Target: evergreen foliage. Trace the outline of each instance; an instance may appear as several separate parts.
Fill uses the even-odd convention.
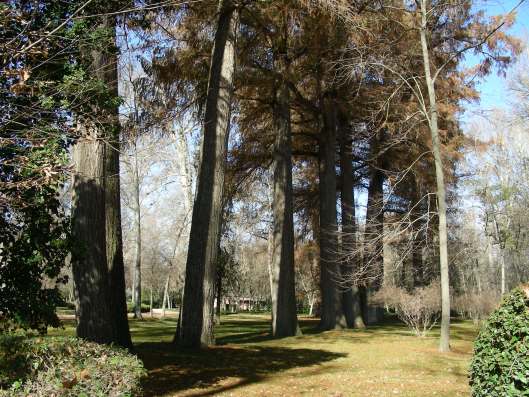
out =
[[[474,345],[474,354],[470,369],[470,382],[473,397],[507,397],[529,396],[529,299],[523,288],[518,288],[505,296],[499,308],[493,312],[482,328]]]

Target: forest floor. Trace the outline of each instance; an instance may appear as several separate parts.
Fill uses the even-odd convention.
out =
[[[316,332],[317,320],[300,317],[303,336],[272,340],[269,336],[269,316],[253,314],[224,315],[216,331],[217,346],[202,352],[178,351],[171,342],[176,326],[176,318],[129,320],[136,351],[143,360],[150,374],[144,381],[145,396],[184,396],[188,397],[211,396],[360,396],[364,397],[402,396],[409,397],[442,396],[447,397],[470,396],[467,375],[467,370],[472,351],[472,342],[476,335],[476,328],[469,322],[453,322],[452,327],[451,353],[442,354],[437,351],[438,335],[435,329],[429,337],[420,338],[412,335],[404,325],[396,322],[371,327],[363,331],[356,330]],[[73,334],[72,320],[66,320],[66,328],[49,334]]]

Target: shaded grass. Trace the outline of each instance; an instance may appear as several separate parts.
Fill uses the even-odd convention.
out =
[[[198,352],[179,350],[171,343],[176,326],[176,318],[160,319],[130,320],[131,331],[137,354],[142,358],[150,374],[143,383],[147,396],[208,396],[212,395],[241,396],[405,396],[413,397],[432,396],[470,396],[467,377],[467,369],[476,332],[475,326],[469,322],[454,322],[452,326],[452,353],[444,354],[437,352],[439,329],[434,329],[429,337],[419,338],[412,335],[405,326],[393,320],[383,325],[373,326],[365,330],[354,330],[317,332],[317,320],[303,317],[299,320],[304,336],[274,339],[269,336],[269,315],[238,314],[223,317],[220,326],[216,327],[217,346]],[[69,321],[60,333],[73,334],[73,322]]]

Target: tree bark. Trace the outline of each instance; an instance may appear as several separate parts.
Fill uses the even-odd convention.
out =
[[[353,177],[351,136],[346,120],[343,116],[338,118],[340,135],[341,200],[342,230],[342,257],[346,257],[347,252],[356,252],[357,247],[356,240],[356,228]],[[358,287],[352,283],[352,277],[355,265],[354,261],[358,261],[358,257],[355,253],[354,258],[349,258],[342,265],[342,274],[344,285],[344,289],[342,293],[343,311],[349,328],[365,328],[361,310],[359,292]]]
[[[343,313],[341,299],[341,293],[338,283],[340,276],[340,268],[337,258],[337,230],[336,195],[337,191],[336,174],[336,161],[335,157],[336,151],[336,113],[335,102],[332,97],[328,96],[323,99],[323,127],[319,141],[319,187],[320,209],[320,277],[321,299],[321,315],[320,326],[321,330],[341,329],[347,326]]]
[[[78,123],[80,137],[73,149],[74,170],[72,208],[72,234],[79,247],[72,254],[72,269],[77,299],[77,336],[101,343],[116,343],[127,347],[131,346],[130,336],[126,314],[125,287],[122,248],[119,185],[119,124],[117,107],[102,107],[98,103],[91,106],[92,120],[79,118]],[[81,55],[90,62],[88,69],[90,76],[106,84],[111,94],[117,95],[117,50],[115,46],[115,18],[107,16],[102,18],[98,28],[112,30],[112,39],[105,50],[81,48]]]
[[[72,270],[77,300],[76,307],[77,327],[76,331],[78,337],[99,343],[112,343],[115,339],[115,331],[112,319],[112,314],[109,304],[110,296],[106,249],[105,193],[104,186],[105,171],[104,167],[105,145],[102,132],[92,124],[88,122],[84,123],[79,122],[80,136],[73,149],[74,172],[73,178],[72,217],[72,235],[77,244],[76,248],[72,253]]]
[[[436,176],[439,229],[439,243],[440,263],[442,306],[440,346],[439,349],[442,353],[450,351],[450,296],[447,239],[446,198],[444,175],[438,125],[438,112],[437,108],[435,86],[431,74],[429,52],[426,34],[427,28],[427,0],[420,0],[421,16],[421,20],[420,37],[422,52],[426,84],[428,93],[429,103],[428,116],[429,114],[429,125],[432,141],[432,149],[434,157]]]
[[[230,117],[231,102],[235,64],[235,36],[236,16],[235,7],[231,0],[219,0],[219,16],[211,61],[205,112],[203,140],[196,198],[194,203],[186,268],[185,286],[180,329],[177,340],[181,346],[195,348],[214,344],[213,325],[213,316],[216,266],[221,226],[223,189]]]
[[[292,167],[292,146],[289,90],[285,80],[288,70],[288,62],[285,44],[280,53],[276,55],[276,70],[280,75],[276,92],[274,107],[274,117],[275,141],[273,151],[273,204],[272,273],[273,291],[276,296],[273,300],[272,331],[273,336],[280,337],[293,336],[301,333],[298,325],[295,289],[294,248],[293,209]],[[282,40],[286,42],[286,37]]]
[[[120,184],[120,168],[119,164],[120,148],[120,138],[119,109],[115,107],[110,119],[110,125],[107,131],[105,154],[105,171],[106,175],[105,184],[106,238],[106,249],[110,288],[110,306],[116,329],[116,344],[130,349],[132,345],[127,315],[122,235]],[[114,96],[118,97],[118,61],[117,51],[112,51],[105,61],[106,68],[101,68],[102,72],[109,71],[102,78],[111,89]],[[115,18],[105,17],[111,29],[115,30]],[[116,38],[114,33],[113,40],[114,47]]]

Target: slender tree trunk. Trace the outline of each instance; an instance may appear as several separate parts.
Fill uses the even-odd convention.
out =
[[[356,228],[353,180],[351,135],[345,118],[339,116],[340,144],[341,192],[342,230],[342,254],[344,257],[349,252],[356,252],[357,248],[356,239]],[[342,274],[344,285],[344,289],[342,293],[343,308],[348,327],[353,328],[365,328],[362,316],[358,286],[352,284],[352,277],[355,265],[354,261],[359,259],[355,253],[355,259],[347,259],[342,265]]]
[[[297,311],[295,291],[293,203],[292,172],[292,143],[291,130],[289,89],[284,80],[288,74],[288,65],[286,43],[287,39],[285,36],[282,40],[285,44],[276,56],[276,70],[281,76],[276,89],[276,100],[274,106],[274,124],[276,137],[273,152],[273,222],[272,269],[275,298],[273,310],[272,329],[273,336],[279,337],[292,336],[300,333],[297,320]]]
[[[314,306],[316,299],[315,295],[313,294],[312,293],[309,299],[309,317],[312,317],[314,312]]]
[[[134,288],[133,292],[134,298],[134,318],[142,319],[142,314],[141,310],[142,302],[141,294],[142,290],[141,273],[142,238],[141,217],[140,188],[139,172],[137,154],[137,148],[136,145],[134,149],[135,163],[133,168],[134,180],[134,194],[135,228],[136,233],[135,238],[136,247],[133,277],[134,277]]]
[[[151,292],[149,299],[149,314],[151,315],[151,319],[153,314],[152,307],[152,286],[151,284],[151,288],[150,292]]]
[[[384,241],[383,237],[384,231],[384,205],[383,186],[385,177],[380,166],[380,148],[383,137],[381,132],[372,138],[370,145],[370,154],[372,161],[369,172],[370,176],[370,180],[368,190],[364,244],[363,266],[367,274],[368,281],[360,289],[362,311],[365,324],[369,323],[369,303],[368,299],[369,291],[378,291],[384,282]],[[382,316],[377,308],[375,323],[380,321]]]
[[[273,254],[273,229],[274,225],[272,224],[269,229],[268,234],[268,244],[267,248],[268,254],[268,258],[267,264],[269,280],[270,291],[271,313],[271,324],[274,324],[274,320],[275,314],[274,310],[276,310],[277,306],[276,300],[277,294],[275,291],[274,277],[272,268]],[[272,205],[270,202],[270,209],[273,213]],[[269,198],[273,193],[272,191],[269,195]]]
[[[169,291],[168,293],[169,288],[170,276],[168,275],[165,283],[163,296],[162,307],[162,318],[165,318],[165,312],[169,302]]]
[[[270,298],[271,308],[271,331],[273,335],[273,330],[274,318],[275,314],[274,311],[277,307],[276,301],[277,293],[275,292],[275,288],[273,272],[273,244],[274,226],[273,221],[268,228],[267,249],[267,255],[268,253],[267,262],[267,267],[269,279]],[[268,206],[271,213],[273,214],[274,209],[273,206],[273,188],[274,184],[272,175],[269,181],[268,188],[269,186],[269,191],[267,196],[268,200]]]
[[[415,179],[413,184],[414,188],[414,191],[412,195],[412,206],[410,218],[412,223],[411,230],[413,234],[412,249],[412,266],[413,288],[422,287],[425,285],[423,256],[422,249],[424,244],[423,241],[424,236],[423,225],[423,221],[420,219],[422,214],[422,206],[420,202],[421,198],[420,191],[420,185],[419,187]]]
[[[336,169],[336,114],[335,101],[328,97],[323,99],[324,127],[320,135],[319,148],[319,186],[320,208],[320,277],[321,299],[321,315],[320,328],[325,330],[346,328],[347,324],[342,310],[341,291],[338,282],[340,278],[340,268],[337,257],[337,223],[336,200],[337,196]]]
[[[384,277],[383,253],[384,213],[384,198],[383,194],[384,174],[379,168],[380,163],[377,159],[379,149],[380,137],[376,136],[372,139],[370,151],[373,163],[370,167],[370,181],[368,191],[365,234],[366,236],[364,240],[365,248],[364,259],[365,265],[368,269],[370,283],[369,287],[373,290],[378,290],[382,285]]]
[[[436,175],[439,228],[439,241],[440,263],[442,306],[441,324],[440,349],[441,353],[450,351],[450,296],[447,239],[446,198],[444,176],[438,125],[438,115],[434,82],[431,76],[430,62],[428,46],[426,34],[427,30],[427,0],[420,0],[421,12],[421,23],[420,36],[424,68],[429,101],[429,124],[432,140],[432,148],[434,156]]]
[[[122,235],[121,214],[120,179],[120,168],[119,164],[120,148],[120,130],[118,108],[114,107],[107,133],[105,153],[105,170],[106,174],[105,185],[106,237],[106,248],[110,288],[110,306],[116,329],[116,343],[122,347],[131,348],[132,344],[127,315]],[[112,51],[106,60],[106,68],[101,68],[104,82],[112,89],[113,95],[118,96],[118,66],[117,51]],[[111,29],[115,30],[115,18],[105,17]],[[115,34],[112,42],[115,46]]]
[[[505,263],[505,257],[504,250],[501,246],[500,249],[500,254],[499,252],[500,257],[501,275],[501,293],[502,297],[505,294],[506,290],[506,282]]]
[[[214,344],[213,325],[213,316],[216,266],[221,226],[223,189],[230,117],[231,100],[233,88],[233,79],[235,67],[235,38],[236,16],[235,7],[231,0],[219,0],[219,16],[211,61],[205,112],[204,131],[201,160],[196,197],[194,204],[186,268],[185,286],[180,331],[178,335],[178,341],[181,346],[197,348]]]
[[[112,343],[115,339],[115,330],[113,325],[111,309],[109,305],[110,297],[106,250],[106,230],[104,182],[105,174],[104,166],[105,146],[103,139],[103,133],[93,124],[79,122],[80,136],[73,149],[74,172],[73,177],[72,220],[72,235],[77,244],[76,248],[72,253],[72,270],[77,299],[76,307],[77,327],[77,337],[100,343]]]
[[[222,275],[219,274],[217,277],[216,294],[217,307],[216,308],[216,321],[215,319],[216,324],[220,324],[221,318],[221,310],[222,290]]]

